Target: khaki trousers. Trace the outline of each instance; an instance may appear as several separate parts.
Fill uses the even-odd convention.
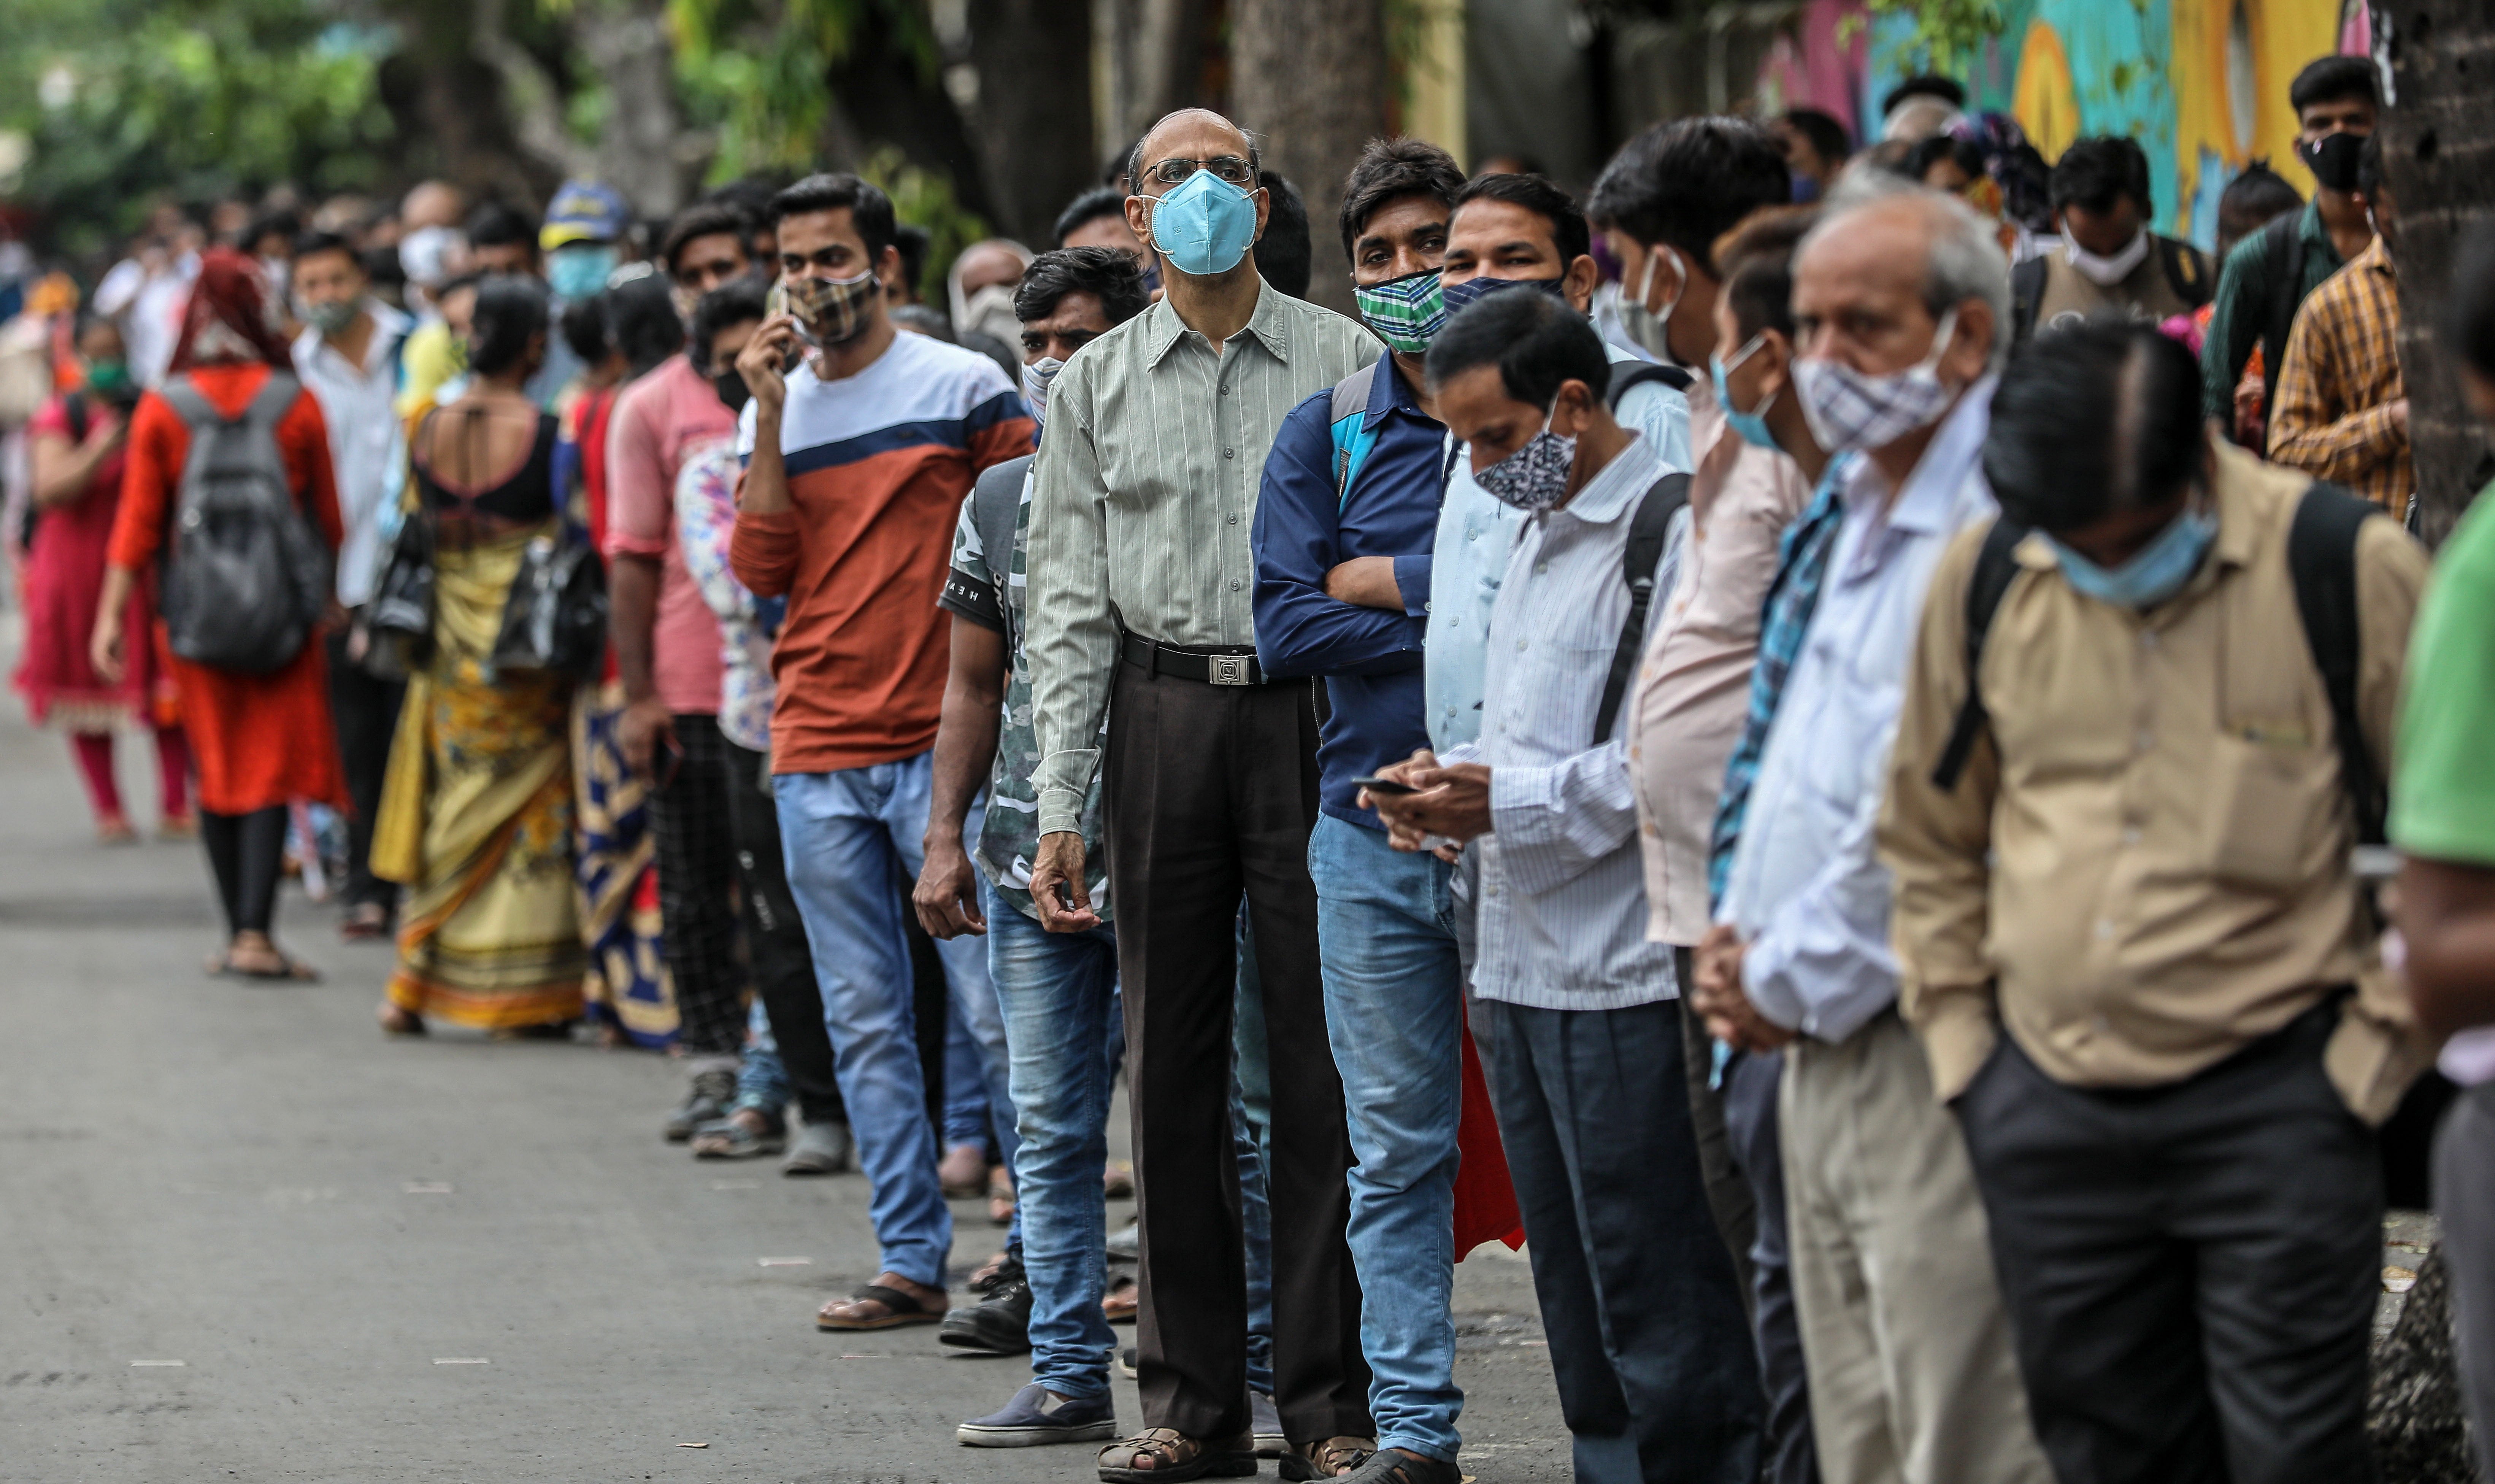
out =
[[[1925,1052],[1894,1012],[1885,1012],[1841,1045],[1800,1039],[1787,1049],[1780,1106],[1792,1266],[1822,1484],[2051,1484],[2052,1476],[2033,1436],[1982,1207],[1959,1128],[1950,1111],[1935,1102]]]

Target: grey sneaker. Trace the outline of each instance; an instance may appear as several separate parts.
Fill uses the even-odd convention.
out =
[[[1112,1399],[1106,1395],[1091,1398],[1065,1398],[1055,1395],[1035,1381],[1020,1389],[1003,1409],[985,1417],[964,1422],[957,1428],[957,1439],[962,1445],[977,1447],[1018,1447],[1075,1442],[1107,1441],[1118,1437]]]
[[[801,1126],[796,1133],[782,1166],[784,1176],[830,1175],[844,1172],[851,1168],[853,1142],[848,1125],[836,1123],[812,1123]]]
[[[1140,1226],[1138,1222],[1128,1224],[1106,1238],[1106,1254],[1111,1260],[1139,1261],[1140,1238]]]
[[[693,1075],[685,1103],[670,1114],[663,1127],[664,1137],[670,1142],[688,1142],[701,1126],[726,1118],[736,1095],[737,1074],[732,1070],[715,1069]]]
[[[1256,1456],[1262,1459],[1280,1459],[1291,1451],[1272,1394],[1251,1390],[1251,1425]]]

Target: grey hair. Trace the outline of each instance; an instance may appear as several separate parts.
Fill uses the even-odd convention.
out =
[[[1140,172],[1144,145],[1162,125],[1183,114],[1203,113],[1217,118],[1240,133],[1248,145],[1248,161],[1252,170],[1262,172],[1260,140],[1253,132],[1210,108],[1190,106],[1172,110],[1158,118],[1139,136],[1130,147],[1125,168],[1125,187],[1129,195],[1140,194]]]
[[[1925,263],[1924,295],[1927,311],[1935,317],[1969,298],[1984,301],[1993,313],[1993,342],[1987,370],[1997,373],[2007,364],[2014,331],[2010,263],[1997,236],[1998,224],[1987,223],[1960,199],[1874,167],[1849,167],[1829,196],[1825,215],[1796,245],[1797,260],[1819,237],[1844,228],[1860,212],[1894,201],[1910,204],[1924,217],[1932,233]]]

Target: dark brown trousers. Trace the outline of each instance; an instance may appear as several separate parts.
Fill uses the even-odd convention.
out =
[[[1104,783],[1109,875],[1124,993],[1139,1221],[1143,1229],[1137,1342],[1144,1424],[1220,1440],[1248,1432],[1245,1280],[1240,1191],[1229,1122],[1235,966],[1234,924],[1244,894],[1261,978],[1272,1075],[1272,1117],[1266,1173],[1271,1203],[1277,1407],[1292,1440],[1372,1434],[1359,1333],[1361,1295],[1345,1239],[1350,1154],[1342,1091],[1327,1037],[1308,847],[1318,805],[1315,696],[1309,681],[1223,687],[1118,664]]]

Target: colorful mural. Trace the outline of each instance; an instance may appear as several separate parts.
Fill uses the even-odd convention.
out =
[[[2362,0],[2003,0],[2005,30],[1968,78],[1971,107],[2012,113],[2048,160],[2079,136],[2113,133],[2137,137],[2149,156],[2157,215],[2165,229],[2208,246],[2214,240],[2217,195],[2248,160],[2261,156],[2306,193],[2314,183],[2293,153],[2295,125],[2285,92],[2304,63],[2334,50],[2361,54],[2369,49],[2368,15]],[[1910,20],[1898,15],[1869,19],[1859,0],[1809,0],[1791,32],[1771,51],[1758,80],[1758,97],[1770,108],[1807,104],[1833,113],[1857,131],[1895,81],[1922,69]]]

